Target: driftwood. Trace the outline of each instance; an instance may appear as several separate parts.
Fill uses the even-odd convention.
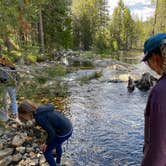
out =
[[[130,78],[132,77],[129,77],[128,81],[128,85],[127,87],[129,92],[135,91],[134,90],[136,86],[139,90],[143,91],[147,91],[152,87],[154,86],[157,80],[157,78],[156,78],[149,73],[148,72],[143,74],[142,75],[141,79],[137,80],[135,80],[135,81]]]

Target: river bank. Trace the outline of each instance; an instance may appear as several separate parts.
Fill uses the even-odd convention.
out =
[[[110,59],[106,59],[102,60],[94,60],[95,68],[91,69],[80,69],[74,70],[65,76],[57,78],[62,82],[67,83],[68,87],[67,91],[68,95],[67,104],[68,108],[64,109],[68,117],[72,120],[74,127],[74,132],[63,158],[64,165],[69,166],[85,166],[83,165],[91,166],[106,165],[125,166],[134,166],[139,165],[141,159],[143,139],[143,110],[145,105],[148,92],[141,92],[137,90],[130,94],[127,91],[127,82],[129,74],[133,78],[138,78],[143,72],[147,71],[146,66],[143,70],[143,67],[139,65],[131,65]],[[25,127],[23,136],[20,136],[22,132],[16,124],[8,128],[11,128],[13,132],[5,131],[1,131],[1,142],[5,142],[1,146],[1,163],[8,162],[7,166],[11,164],[18,165],[38,165],[42,159],[44,165],[45,163],[40,148],[36,145],[40,144],[35,132],[31,130],[27,132],[27,126],[23,126]],[[83,82],[81,78],[87,76],[93,75],[96,71],[102,73],[99,78],[91,77],[87,82]],[[23,140],[21,144],[17,147],[13,147],[12,143],[14,138]],[[54,80],[47,80],[46,86],[50,84],[54,86]],[[28,134],[34,135],[33,139],[33,143],[25,138],[31,136]],[[42,63],[44,64],[39,64],[41,69],[48,64]],[[55,99],[53,99],[53,103],[55,103]],[[29,147],[33,148],[30,151]],[[48,102],[48,100],[42,102]]]

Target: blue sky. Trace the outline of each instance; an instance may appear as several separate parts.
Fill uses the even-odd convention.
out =
[[[123,0],[124,4],[126,5],[130,8],[132,16],[133,15],[138,15],[138,17],[144,21],[148,19],[146,18],[148,18],[153,15],[155,10],[155,6],[151,4],[150,0]],[[110,8],[110,12],[112,15],[113,10],[117,5],[119,0],[108,0],[108,1]]]

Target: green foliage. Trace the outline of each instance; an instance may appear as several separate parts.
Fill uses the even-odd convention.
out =
[[[52,66],[44,68],[43,68],[40,70],[33,71],[25,76],[22,76],[21,78],[21,82],[18,88],[22,90],[18,90],[18,96],[19,98],[22,97],[30,99],[40,99],[43,97],[49,99],[53,99],[58,96],[63,97],[67,96],[68,89],[68,85],[67,84],[57,80],[55,79],[59,76],[63,76],[66,74],[66,70],[62,65],[58,65],[56,66]]]
[[[135,30],[135,24],[133,18],[131,16],[129,8],[126,6],[124,4],[122,0],[119,0],[118,6],[114,9],[111,25],[111,29],[113,36],[114,41],[116,41],[116,45],[117,44],[115,48],[118,46],[118,49],[123,49],[127,50],[132,48],[132,44],[133,42],[134,36],[137,32]]]
[[[72,13],[73,23],[73,33],[74,47],[77,49],[87,50],[91,50],[92,47],[96,39],[96,34],[104,29],[107,24],[108,20],[109,17],[107,8],[107,4],[105,0],[86,0],[88,1],[80,0],[79,2],[76,0],[74,0],[73,3]]]
[[[114,51],[118,51],[118,45],[117,41],[113,41],[113,49]]]
[[[44,69],[44,73],[49,76],[49,77],[54,78],[57,76],[63,76],[67,74],[67,72],[66,68],[62,65],[59,64],[53,67],[49,67]]]
[[[155,17],[154,28],[154,33],[161,33],[161,32],[165,33],[166,31],[166,11],[165,13],[166,9],[166,1],[164,0],[157,0],[156,3]]]
[[[162,32],[166,32],[166,15],[165,11],[166,5],[166,0],[151,0],[151,4],[156,4],[155,16],[144,22],[136,17],[132,17],[129,8],[123,4],[123,0],[119,0],[118,5],[114,10],[110,19],[108,7],[108,0],[72,0],[74,1],[66,0],[21,0],[17,1],[5,0],[0,0],[0,45],[2,48],[1,54],[8,57],[15,62],[19,61],[20,57],[31,63],[48,59],[47,55],[51,55],[53,50],[68,49],[68,48],[87,51],[92,50],[104,56],[114,51],[136,49],[142,49],[143,43],[147,37],[154,33]],[[45,48],[45,52],[41,55],[38,53]],[[43,37],[43,46],[41,43],[41,37]],[[40,28],[43,28],[43,33],[40,32]],[[40,21],[42,21],[42,25],[39,26]]]
[[[53,1],[49,1],[47,4],[43,5],[43,11],[42,9],[43,17],[43,23],[45,39],[45,44],[48,51],[49,52],[53,49],[59,49],[63,48],[68,49],[66,48],[71,48],[72,44],[71,27],[71,21],[69,13],[68,8],[69,5],[67,0],[51,0]]]
[[[96,38],[94,42],[94,50],[98,53],[102,53],[111,52],[109,51],[114,50],[111,37],[110,30],[109,32],[108,28],[107,28],[103,29],[103,30],[104,31],[96,33]]]

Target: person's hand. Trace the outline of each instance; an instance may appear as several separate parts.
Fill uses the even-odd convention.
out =
[[[42,151],[45,152],[46,151],[47,145],[44,143],[42,146]]]

